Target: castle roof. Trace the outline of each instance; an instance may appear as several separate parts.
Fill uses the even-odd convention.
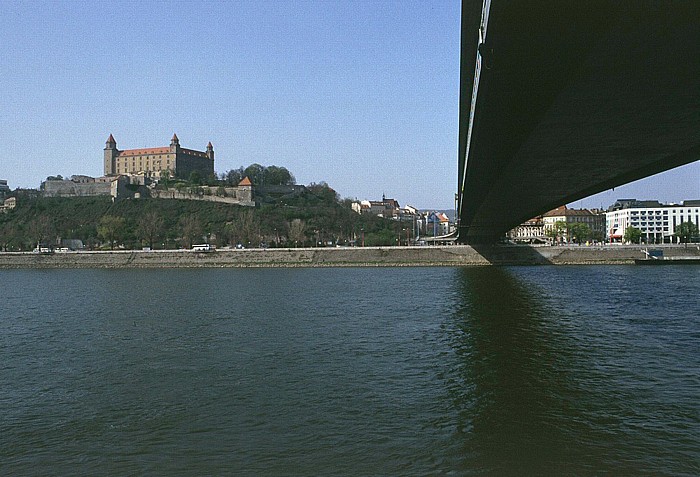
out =
[[[179,140],[176,134],[174,133],[172,138],[171,141],[175,142],[179,142]]]
[[[114,139],[112,134],[110,134],[108,139],[107,142],[116,143],[115,139]]]
[[[238,186],[251,186],[253,185],[249,178],[246,176],[244,179],[239,182]]]
[[[213,148],[213,146],[210,140],[207,145],[207,148]]]
[[[159,147],[157,148],[130,149],[117,152],[121,156],[133,156],[153,154],[166,154],[170,152],[170,147]]]

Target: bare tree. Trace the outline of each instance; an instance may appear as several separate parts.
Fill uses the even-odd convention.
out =
[[[7,251],[8,249],[17,238],[17,230],[15,226],[7,223],[3,223],[0,227],[0,250]]]
[[[180,229],[182,237],[182,243],[185,248],[191,248],[195,240],[196,240],[202,236],[202,228],[201,223],[195,215],[190,214],[183,217],[180,221]]]
[[[288,225],[288,232],[289,240],[295,243],[297,247],[299,242],[303,242],[305,238],[305,224],[302,220],[297,218],[292,220]]]
[[[40,245],[43,244],[49,244],[50,238],[55,234],[55,228],[52,219],[46,215],[41,215],[31,221],[28,226],[28,234],[33,243]]]
[[[164,226],[164,220],[154,211],[149,211],[143,215],[139,221],[137,231],[139,238],[146,241],[152,250],[154,241],[162,235]]]

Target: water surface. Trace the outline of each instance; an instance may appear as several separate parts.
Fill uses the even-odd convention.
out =
[[[16,475],[700,475],[700,267],[588,266],[584,267],[312,269],[86,270],[1,270],[0,317],[0,474]]]

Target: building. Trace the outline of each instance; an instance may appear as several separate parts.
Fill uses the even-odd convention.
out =
[[[612,242],[623,242],[626,228],[634,227],[640,230],[642,234],[642,240],[646,243],[672,243],[680,241],[675,236],[675,228],[683,222],[691,222],[700,228],[700,200],[687,200],[679,204],[662,204],[657,201],[638,201],[634,199],[619,199],[606,211],[606,227],[608,240]]]
[[[386,218],[395,218],[399,216],[401,208],[398,202],[394,199],[387,199],[384,194],[381,201],[373,201],[365,200],[351,204],[352,209],[356,212],[362,214],[370,214]]]
[[[542,216],[538,216],[523,223],[508,232],[508,238],[516,242],[523,243],[543,243],[547,241],[545,233],[544,221]]]
[[[602,240],[605,235],[606,220],[605,215],[586,209],[569,209],[565,204],[542,215],[542,221],[545,235],[554,230],[556,222],[562,222],[568,225],[579,223],[587,224],[591,233],[591,237],[598,240]],[[567,233],[564,232],[563,238],[568,241]]]
[[[425,235],[436,237],[447,235],[452,232],[452,230],[449,217],[443,212],[433,211],[426,214],[425,221]]]
[[[0,180],[0,199],[2,199],[6,197],[10,192],[10,188],[7,183],[7,180]]]
[[[170,146],[164,147],[137,149],[117,150],[115,138],[110,134],[104,150],[104,175],[109,176],[124,174],[142,174],[152,178],[157,178],[165,171],[169,171],[172,177],[189,178],[192,173],[196,172],[202,177],[207,177],[214,174],[214,150],[210,141],[207,146],[205,151],[198,151],[181,147],[177,135],[173,135]]]
[[[10,197],[0,202],[0,212],[6,212],[15,208],[16,206],[16,197]]]

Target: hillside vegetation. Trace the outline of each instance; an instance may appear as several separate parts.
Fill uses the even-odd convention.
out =
[[[334,191],[324,184],[294,198],[274,203],[268,203],[256,208],[210,202],[166,199],[137,199],[112,202],[110,197],[45,198],[39,197],[18,197],[16,209],[0,215],[0,249],[12,251],[31,250],[39,244],[50,246],[58,245],[61,239],[80,239],[89,249],[110,248],[189,248],[194,243],[210,242],[220,247],[242,245],[248,247],[264,246],[277,247],[348,245],[364,236],[365,245],[395,245],[401,230],[401,223],[372,216],[359,215],[351,210],[348,201],[339,201]]]

